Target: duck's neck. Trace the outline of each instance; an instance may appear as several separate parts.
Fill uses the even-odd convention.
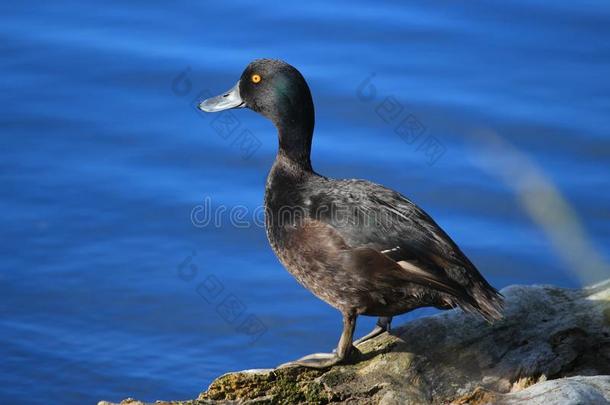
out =
[[[311,147],[313,132],[313,122],[310,127],[301,125],[291,125],[282,127],[278,127],[278,133],[279,145],[276,160],[298,169],[309,172],[313,171],[310,158],[311,152]]]
[[[303,80],[302,88],[291,92],[281,93],[282,99],[277,105],[277,109],[271,117],[278,131],[279,148],[276,160],[284,160],[292,166],[301,170],[309,172],[313,171],[310,160],[311,148],[315,120],[315,116],[312,98],[308,87]]]

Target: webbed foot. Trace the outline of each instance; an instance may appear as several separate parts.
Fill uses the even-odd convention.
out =
[[[315,354],[308,355],[294,361],[288,362],[280,365],[278,368],[292,367],[297,366],[301,366],[320,369],[327,368],[340,363],[343,359],[339,357],[336,353],[313,353]]]
[[[357,316],[354,312],[343,313],[343,330],[336,351],[332,353],[316,353],[306,356],[294,361],[282,364],[278,368],[301,366],[321,369],[323,368],[327,368],[340,363],[346,359],[350,353],[358,350],[352,345],[353,335]]]

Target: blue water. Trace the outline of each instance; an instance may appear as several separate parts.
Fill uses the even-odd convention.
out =
[[[192,398],[225,371],[273,366],[305,354],[334,348],[340,331],[340,315],[299,286],[274,258],[260,226],[231,226],[228,210],[241,206],[251,216],[262,201],[265,178],[274,157],[277,143],[272,124],[250,111],[238,110],[223,124],[191,107],[198,94],[216,94],[232,86],[249,60],[260,57],[281,58],[298,67],[309,82],[317,106],[313,161],[316,170],[328,176],[367,178],[401,191],[433,215],[494,285],[546,283],[575,287],[605,276],[583,274],[561,236],[563,216],[551,217],[550,230],[523,205],[523,196],[511,181],[489,168],[498,162],[513,162],[512,147],[530,163],[513,165],[517,171],[531,166],[552,185],[582,232],[563,236],[580,238],[602,262],[610,258],[610,3],[603,1],[426,2],[422,4],[308,1],[291,6],[262,2],[100,2],[96,4],[60,0],[52,2],[3,2],[0,6],[0,121],[1,135],[0,162],[0,237],[0,404],[84,404],[133,396],[143,400]],[[220,226],[193,224],[190,213],[207,202],[213,211],[225,207]],[[475,133],[493,134],[512,146],[491,150]],[[358,334],[371,327],[371,319],[360,320]],[[395,128],[409,116],[407,133]],[[402,316],[398,323],[431,311]]]

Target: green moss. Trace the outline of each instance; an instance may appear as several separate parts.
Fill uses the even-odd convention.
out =
[[[323,378],[324,383],[328,386],[337,386],[348,382],[353,379],[353,373],[349,370],[337,369],[333,369],[324,375]]]
[[[215,380],[206,391],[199,396],[200,400],[212,399],[219,400],[260,399],[269,396],[269,402],[265,401],[260,403],[296,403],[303,402],[315,404],[327,404],[329,396],[315,380],[323,372],[316,370],[311,370],[300,368],[288,368],[269,372],[253,373],[230,373]]]
[[[303,402],[315,404],[324,404],[328,402],[328,396],[319,383],[314,380],[323,373],[318,370],[305,369],[299,367],[277,370],[276,373],[277,378],[271,391],[279,403],[294,403]]]
[[[228,400],[234,400],[242,398],[254,398],[267,395],[265,394],[272,386],[273,378],[272,373],[231,373],[220,377],[212,382],[208,390],[200,395],[199,399]]]

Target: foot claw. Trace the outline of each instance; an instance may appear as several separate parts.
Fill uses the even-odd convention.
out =
[[[386,329],[379,326],[376,326],[370,333],[354,341],[352,345],[357,346],[381,334],[387,331],[386,330]]]

